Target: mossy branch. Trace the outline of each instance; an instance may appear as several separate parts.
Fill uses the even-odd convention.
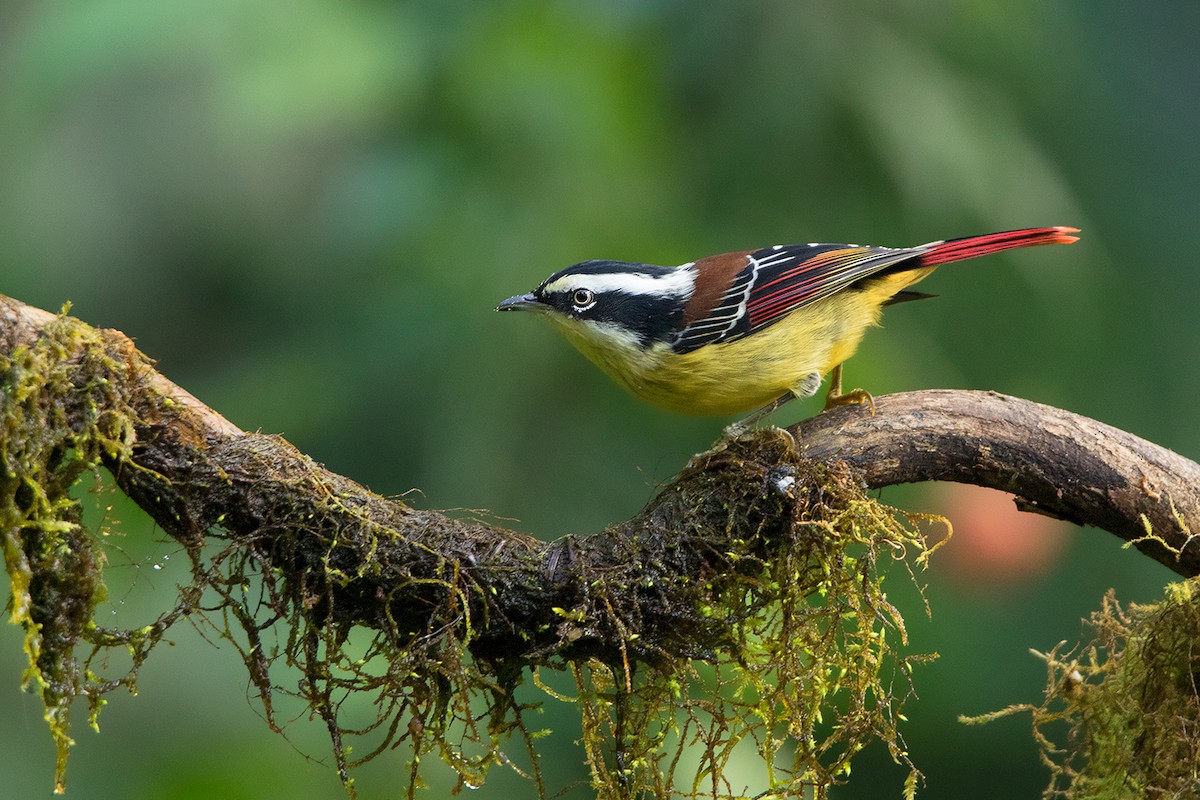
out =
[[[416,770],[423,754],[436,753],[457,771],[464,785],[477,785],[492,763],[514,764],[498,744],[516,734],[530,748],[530,774],[541,789],[533,738],[512,692],[526,670],[567,669],[575,676],[593,782],[602,797],[673,796],[679,752],[703,740],[704,754],[688,795],[734,796],[743,790],[723,782],[722,767],[740,741],[755,747],[767,766],[767,793],[827,787],[849,772],[849,759],[873,738],[883,739],[898,762],[909,763],[895,725],[914,657],[898,653],[906,638],[903,621],[880,587],[884,563],[929,550],[908,522],[864,496],[863,487],[942,477],[1004,488],[1024,496],[1027,507],[1107,528],[1182,574],[1196,572],[1197,465],[1114,429],[1051,408],[995,395],[926,392],[879,398],[874,417],[864,408],[843,408],[797,425],[798,440],[770,431],[697,458],[635,518],[591,535],[544,542],[517,532],[412,508],[326,470],[279,437],[242,431],[157,372],[126,337],[0,297],[0,366],[4,378],[0,526],[13,587],[12,618],[26,629],[27,681],[39,684],[64,767],[67,746],[66,709],[81,694],[98,710],[102,693],[132,682],[145,656],[176,618],[221,612],[273,725],[271,666],[280,659],[304,675],[298,694],[326,721],[342,778],[351,786],[343,734],[362,735],[339,724],[338,709],[347,692],[373,693],[379,744],[359,761],[407,739],[413,755],[410,793],[421,783]],[[80,474],[97,465],[107,467],[118,485],[190,553],[195,579],[158,623],[136,631],[101,630],[92,617],[102,591],[99,564],[68,491]],[[98,680],[88,665],[104,647],[125,647],[133,656],[133,672],[116,682]],[[372,632],[364,649],[347,646],[355,629]],[[453,742],[483,744],[470,756]],[[702,695],[686,688],[697,681],[709,683]]]
[[[824,462],[840,461],[855,469],[869,488],[933,480],[962,482],[1014,493],[1018,508],[1109,531],[1185,578],[1200,573],[1200,464],[1110,425],[1057,408],[992,392],[928,390],[875,398],[875,415],[866,414],[858,407],[838,407],[792,427],[805,457]]]

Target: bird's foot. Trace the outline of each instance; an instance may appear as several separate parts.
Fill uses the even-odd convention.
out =
[[[869,407],[871,415],[874,416],[876,412],[873,396],[865,390],[860,388],[856,388],[846,393],[831,394],[826,397],[825,406],[826,410],[831,409],[838,406],[856,404],[865,404]]]
[[[748,417],[727,425],[723,430],[722,435],[722,442],[727,443],[747,437],[756,430],[757,418]]]
[[[741,420],[725,427],[722,436],[711,448],[692,457],[684,469],[685,473],[702,468],[714,458],[737,444],[749,441],[759,436],[768,436],[783,437],[791,449],[798,450],[798,443],[795,437],[789,430],[772,425],[757,427],[754,420]]]

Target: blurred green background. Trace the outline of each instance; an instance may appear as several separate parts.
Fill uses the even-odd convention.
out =
[[[1200,4],[1105,0],[925,2],[599,2],[371,2],[339,0],[102,0],[65,4],[9,0],[0,7],[0,292],[51,310],[70,299],[80,319],[126,331],[174,380],[245,428],[280,433],[334,470],[428,508],[484,509],[542,537],[590,531],[633,514],[691,454],[710,445],[726,421],[675,417],[627,397],[542,323],[493,313],[496,302],[572,262],[601,257],[671,264],[722,251],[815,240],[901,245],[1025,226],[1071,223],[1085,230],[1077,246],[1014,252],[944,270],[923,286],[941,299],[892,309],[847,369],[847,383],[879,393],[930,387],[990,388],[1082,412],[1192,456],[1200,453],[1200,324],[1196,323],[1200,104]],[[913,649],[942,655],[919,673],[905,731],[913,757],[928,779],[922,798],[1037,796],[1046,779],[1022,718],[966,729],[955,717],[1038,698],[1046,674],[1027,650],[1074,639],[1109,586],[1124,600],[1153,601],[1172,574],[1099,532],[1046,524],[984,496],[924,486],[884,494],[893,503],[951,514],[960,534],[925,574],[933,619],[907,598]],[[339,798],[321,727],[296,709],[285,741],[260,721],[237,653],[182,625],[142,670],[139,696],[114,695],[94,735],[78,709],[68,795],[77,798]],[[92,519],[125,523],[110,552],[113,620],[132,627],[154,618],[186,575],[181,553],[118,498],[89,499]],[[0,768],[6,798],[48,797],[54,756],[36,698],[19,693],[20,633],[0,625]],[[548,701],[547,783],[570,798],[589,796],[567,706]],[[898,797],[903,774],[879,749],[866,753],[840,797]],[[362,798],[392,798],[403,781],[403,757],[393,753],[358,773]],[[477,797],[532,797],[533,786],[497,768]],[[780,423],[817,411],[812,400],[776,415]],[[435,768],[429,797],[443,796],[452,783]]]

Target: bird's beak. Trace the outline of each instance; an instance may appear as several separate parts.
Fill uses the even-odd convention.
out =
[[[511,297],[500,302],[496,309],[498,311],[533,310],[544,308],[544,305],[537,299],[533,293],[528,293]]]

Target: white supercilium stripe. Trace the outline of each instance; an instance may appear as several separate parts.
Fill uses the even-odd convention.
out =
[[[689,263],[661,275],[635,272],[598,274],[569,274],[545,286],[546,293],[571,292],[577,289],[587,289],[597,293],[614,291],[632,295],[645,295],[649,294],[671,296],[682,298],[690,297],[693,291],[695,274]]]

